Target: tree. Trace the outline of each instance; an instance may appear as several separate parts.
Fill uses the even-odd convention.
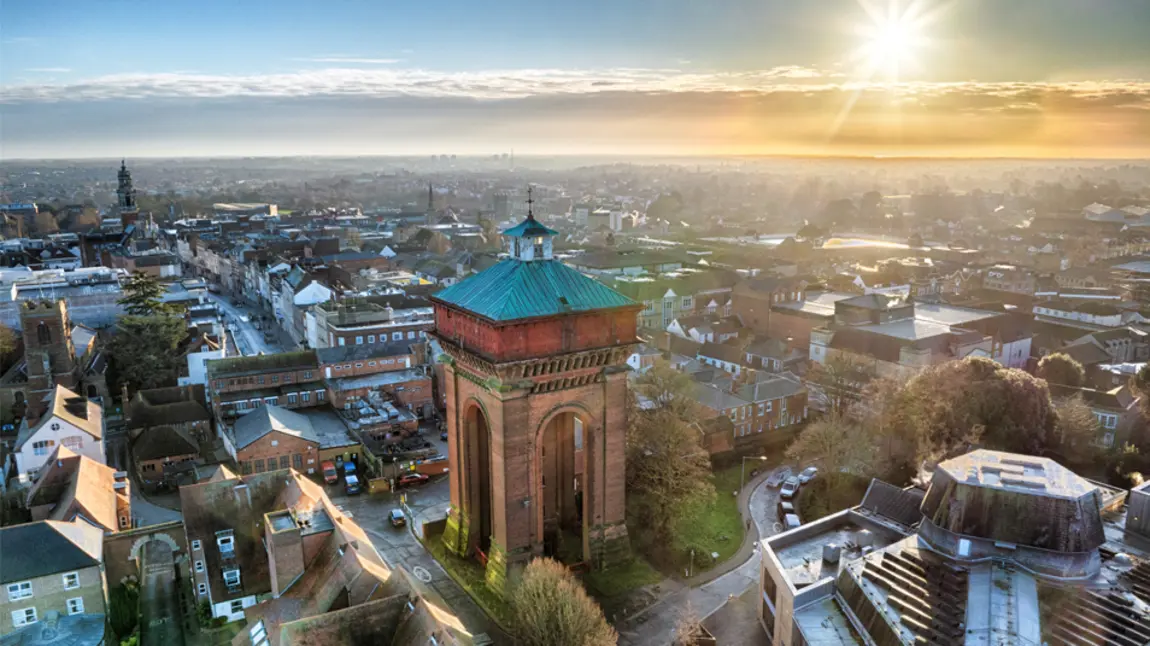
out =
[[[808,383],[814,384],[826,401],[828,412],[834,414],[842,414],[857,397],[860,391],[872,378],[872,373],[867,365],[849,355],[840,354],[829,358],[826,362],[813,364],[807,378]]]
[[[53,213],[49,212],[40,212],[35,217],[33,223],[33,232],[40,236],[44,236],[58,232],[59,228],[57,221]]]
[[[1045,380],[1049,383],[1077,388],[1082,386],[1085,380],[1085,372],[1082,365],[1065,353],[1053,353],[1042,358],[1037,365],[1036,376]]]
[[[182,318],[171,316],[136,316],[126,315],[118,320],[115,333],[107,348],[119,385],[127,385],[134,390],[175,385],[184,359],[178,347],[186,335],[186,323]]]
[[[362,240],[362,236],[357,228],[351,228],[346,231],[346,242],[349,247],[353,247],[357,250],[361,250]]]
[[[696,505],[712,501],[716,492],[710,481],[710,458],[700,445],[700,433],[696,427],[679,416],[669,406],[649,411],[632,411],[627,440],[627,483],[630,490],[639,495],[634,497],[634,509],[642,521],[666,546],[671,544],[676,523]]]
[[[901,435],[917,446],[918,460],[937,460],[965,451],[974,441],[981,441],[987,448],[1038,455],[1051,444],[1054,436],[1055,417],[1046,383],[1020,370],[1005,368],[987,358],[967,358],[931,366],[910,380],[899,395]]]
[[[610,646],[617,643],[618,635],[607,622],[600,608],[586,593],[580,584],[563,565],[549,558],[539,558],[528,564],[520,580],[512,589],[509,600],[519,642],[530,646]]]
[[[1100,425],[1093,412],[1080,395],[1056,398],[1052,402],[1056,416],[1055,431],[1058,453],[1067,460],[1077,464],[1091,464],[1099,453],[1097,441],[1099,437]]]
[[[637,395],[650,401],[656,408],[667,408],[681,419],[688,421],[693,420],[697,404],[694,398],[695,381],[689,375],[672,367],[667,361],[659,360],[636,380],[634,390]]]
[[[788,460],[800,463],[820,462],[823,472],[833,488],[837,480],[849,475],[868,475],[876,472],[878,447],[866,426],[852,422],[841,413],[832,413],[809,424],[786,450]]]
[[[116,302],[123,306],[129,316],[147,316],[173,314],[180,310],[177,305],[162,302],[161,298],[165,291],[164,286],[160,284],[157,278],[146,273],[137,271],[132,273],[122,287],[124,296]]]
[[[707,634],[698,615],[689,601],[687,605],[679,612],[673,632],[673,640],[671,646],[696,646]]]

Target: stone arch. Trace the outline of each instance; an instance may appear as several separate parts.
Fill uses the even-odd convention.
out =
[[[590,558],[588,526],[592,501],[590,492],[594,484],[594,462],[599,451],[594,437],[601,421],[582,401],[568,401],[553,406],[543,414],[534,436],[534,458],[532,462],[532,498],[538,502],[534,505],[533,532],[542,540],[544,553],[569,563],[584,562]]]
[[[492,439],[492,419],[485,404],[480,398],[473,396],[466,400],[460,410],[456,426],[456,446],[460,451],[461,465],[459,470],[465,476],[462,485],[464,492],[464,523],[467,549],[477,548],[485,553],[490,550],[494,534],[495,498],[493,490]]]
[[[160,532],[158,533],[150,534],[141,537],[135,540],[130,548],[128,560],[136,563],[141,555],[141,551],[147,543],[156,540],[162,542],[169,546],[174,554],[181,551],[179,544],[167,533]]]

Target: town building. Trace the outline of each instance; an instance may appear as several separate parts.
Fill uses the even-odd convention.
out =
[[[859,505],[761,541],[759,620],[770,642],[779,646],[881,644],[1140,644],[1150,642],[1150,596],[1145,585],[1150,562],[1146,546],[1150,501],[1145,484],[1128,493],[1080,477],[1047,458],[980,450],[938,464],[926,489],[901,489],[875,479]]]
[[[0,633],[5,644],[37,644],[59,643],[64,638],[71,644],[95,646],[104,643],[106,584],[102,569],[104,530],[83,520],[70,522],[44,520],[0,528],[0,584],[6,591],[0,598]]]
[[[179,474],[186,472],[201,456],[201,448],[210,446],[215,437],[211,413],[207,403],[205,387],[196,385],[142,390],[137,392],[129,404],[127,411],[127,425],[132,444],[133,466],[140,481],[146,485],[179,485]]]
[[[35,483],[28,491],[26,504],[34,521],[47,520],[70,522],[79,519],[102,528],[106,532],[116,532],[133,526],[131,506],[131,485],[126,473],[117,471],[86,456],[77,454],[65,446],[60,445],[40,472]]]
[[[227,426],[239,417],[266,405],[275,405],[290,409],[314,406],[326,402],[327,393],[315,350],[303,350],[283,353],[229,358],[207,362],[207,374],[211,402],[216,420]]]
[[[434,327],[433,310],[430,302],[424,299],[407,297],[402,294],[381,296],[355,297],[317,304],[307,315],[306,323],[308,345],[313,348],[322,348],[381,343],[392,341],[423,339]]]
[[[32,482],[48,461],[58,446],[64,446],[76,453],[87,457],[101,464],[106,464],[104,445],[105,427],[102,406],[59,385],[53,392],[48,410],[34,425],[30,425],[27,418],[22,421],[13,450],[17,478],[24,482]]]
[[[509,570],[541,554],[560,555],[563,542],[577,536],[574,552],[596,569],[626,558],[629,551],[625,520],[626,361],[636,344],[637,316],[642,306],[552,257],[554,232],[534,219],[529,203],[528,218],[504,232],[509,258],[433,296],[437,341],[449,359],[444,367],[452,502],[444,542],[453,553],[486,561],[488,585],[502,594]],[[544,485],[569,482],[573,487]]]

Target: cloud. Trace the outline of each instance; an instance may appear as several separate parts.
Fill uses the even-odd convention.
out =
[[[25,69],[26,72],[41,73],[69,73],[72,71],[71,68],[56,67],[45,67],[43,68],[29,68]]]
[[[356,57],[329,56],[325,57],[305,58],[295,58],[291,60],[304,62],[341,64],[386,65],[401,63],[404,59],[392,58],[366,58]]]
[[[401,154],[450,150],[461,154],[507,149],[542,152],[805,154],[901,154],[1063,156],[1150,156],[1150,82],[1137,79],[1069,82],[907,83],[893,86],[845,80],[839,73],[803,67],[779,67],[745,72],[690,72],[674,69],[623,68],[602,70],[531,69],[449,73],[415,69],[320,69],[283,74],[242,76],[183,73],[118,75],[71,82],[27,82],[0,89],[0,115],[5,121],[5,148],[9,157],[76,156],[81,147],[98,155],[244,154]]]

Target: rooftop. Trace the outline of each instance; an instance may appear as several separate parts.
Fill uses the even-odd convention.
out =
[[[767,540],[780,564],[789,583],[797,589],[814,583],[828,577],[836,576],[839,564],[862,556],[866,552],[885,547],[901,539],[904,535],[872,518],[852,510],[845,510],[814,524],[806,525],[773,537]],[[824,559],[824,550],[828,547],[841,549],[839,559],[832,563]]]
[[[225,376],[281,370],[304,369],[313,368],[318,370],[318,362],[315,350],[303,350],[291,352],[230,358],[206,361],[209,377]]]
[[[459,308],[486,319],[498,322],[629,307],[638,307],[636,303],[603,284],[585,276],[557,260],[529,261],[507,259],[484,271],[445,289],[432,296],[432,300]]]

